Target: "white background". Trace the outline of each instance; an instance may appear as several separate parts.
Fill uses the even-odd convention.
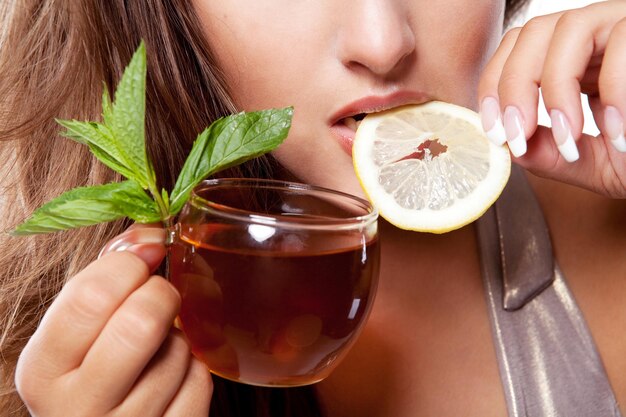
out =
[[[599,1],[597,0],[532,0],[528,10],[529,15],[535,16],[533,15],[545,14],[567,9],[575,8],[584,6]]]
[[[559,11],[578,7],[582,7],[592,3],[598,2],[600,0],[532,0],[525,14],[518,19],[517,26],[533,16],[547,14]],[[585,96],[583,96],[585,119],[584,132],[595,136],[599,133],[587,104]],[[546,126],[550,126],[550,120],[542,101],[540,102],[539,109],[539,123]]]

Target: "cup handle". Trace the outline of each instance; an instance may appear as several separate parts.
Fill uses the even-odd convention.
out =
[[[175,226],[166,229],[152,226],[133,226],[107,243],[102,249],[97,257],[100,258],[110,252],[124,251],[132,246],[142,244],[162,244],[168,247],[173,243],[176,235]]]

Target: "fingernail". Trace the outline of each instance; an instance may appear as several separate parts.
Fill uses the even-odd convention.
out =
[[[606,131],[613,146],[620,152],[626,152],[626,141],[624,131],[624,123],[622,118],[618,109],[612,106],[607,106],[604,113],[605,127]]]
[[[527,150],[526,138],[524,132],[521,114],[517,108],[513,106],[506,106],[504,113],[504,127],[509,148],[511,152],[515,157],[519,157],[525,154]]]
[[[151,271],[153,271],[159,266],[166,254],[166,248],[161,244],[135,244],[126,249],[127,251],[132,253],[136,255],[142,259],[148,266]]]
[[[480,112],[481,120],[483,128],[488,139],[495,144],[499,146],[503,145],[506,141],[506,134],[502,123],[498,101],[492,97],[486,97],[481,101]]]
[[[165,244],[166,236],[166,231],[161,228],[141,227],[143,228],[130,228],[106,244],[102,249],[98,257],[99,258],[110,252],[125,251],[138,244],[154,244],[162,246]]]
[[[568,162],[573,162],[579,159],[579,153],[574,139],[572,135],[570,125],[564,113],[558,110],[554,109],[550,111],[550,115],[552,126],[552,132],[559,151],[563,157]]]
[[[151,272],[155,271],[160,265],[166,254],[166,249],[163,244],[151,243],[143,243],[139,244],[130,242],[124,245],[117,245],[114,249],[106,250],[103,249],[98,256],[98,260],[109,253],[114,252],[128,251],[134,254],[143,260],[148,266]]]

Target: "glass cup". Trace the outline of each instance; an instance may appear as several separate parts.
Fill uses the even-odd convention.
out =
[[[378,279],[379,253],[377,233],[377,212],[368,201],[343,193],[314,186],[281,181],[253,179],[214,179],[205,181],[196,187],[174,226],[168,257],[168,277],[181,294],[182,302],[178,323],[191,344],[194,355],[206,364],[212,373],[234,381],[261,386],[297,386],[315,383],[329,375],[349,349],[365,323],[374,299]]]

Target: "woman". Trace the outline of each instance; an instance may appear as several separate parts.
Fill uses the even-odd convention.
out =
[[[95,119],[102,79],[111,89],[141,37],[146,40],[149,53],[148,117],[149,148],[165,186],[170,186],[196,133],[219,116],[232,111],[294,105],[297,110],[289,139],[272,155],[279,164],[273,176],[285,176],[361,195],[337,128],[351,115],[435,98],[482,110],[484,127],[495,141],[507,140],[517,163],[540,176],[527,175],[546,216],[556,258],[586,319],[602,361],[589,368],[607,384],[600,393],[616,411],[615,400],[626,402],[626,340],[614,331],[626,328],[626,316],[620,310],[626,301],[626,257],[616,255],[626,247],[624,204],[626,176],[622,115],[626,115],[623,43],[626,37],[626,1],[614,0],[575,11],[533,20],[521,30],[510,31],[498,47],[505,14],[510,16],[522,2],[447,0],[443,2],[378,0],[298,2],[278,1],[62,2],[52,0],[7,2],[2,7],[0,117],[5,165],[3,222],[8,229],[43,202],[76,185],[101,183],[116,178],[75,144],[57,140],[53,117]],[[51,236],[1,241],[2,301],[3,411],[27,415],[21,400],[33,415],[207,416],[214,386],[212,415],[321,415],[318,406],[329,416],[478,415],[518,415],[518,392],[507,385],[508,346],[493,332],[501,315],[493,303],[490,271],[501,259],[487,250],[491,223],[484,221],[478,243],[472,226],[439,237],[406,232],[381,224],[382,262],[380,288],[368,325],[349,356],[331,377],[311,390],[252,390],[213,379],[190,354],[182,337],[169,328],[180,301],[167,282],[151,275],[165,254],[161,244],[143,244],[91,263],[104,243],[129,225],[118,223]],[[582,119],[578,95],[580,89],[593,95],[592,103],[603,138],[581,137]],[[517,173],[508,195],[501,220],[533,198]],[[539,85],[554,119],[554,134],[536,125],[536,98]],[[271,164],[244,167],[243,175],[270,175]],[[530,383],[550,393],[560,390],[545,376]],[[547,395],[534,415],[549,411],[555,396]],[[555,317],[548,313],[536,321],[550,324]],[[553,357],[541,349],[533,358]],[[534,295],[516,300],[521,307]],[[566,327],[561,319],[552,328]],[[555,339],[557,346],[571,339]],[[556,304],[547,301],[546,313]]]

